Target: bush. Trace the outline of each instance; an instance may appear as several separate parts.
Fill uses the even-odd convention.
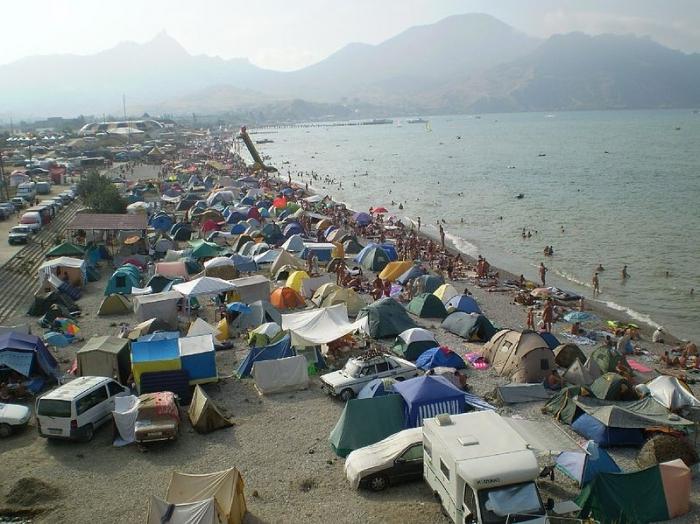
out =
[[[78,194],[87,206],[97,213],[125,213],[126,209],[126,201],[121,197],[117,188],[108,177],[102,175],[96,172],[90,172],[78,185]]]

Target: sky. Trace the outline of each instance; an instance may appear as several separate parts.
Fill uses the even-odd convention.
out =
[[[412,26],[433,23],[447,16],[473,12],[488,13],[530,35],[547,37],[553,34],[580,31],[592,34],[615,33],[646,35],[667,46],[689,52],[700,52],[700,0],[256,0],[119,0],[115,2],[88,0],[23,0],[2,3],[3,30],[0,34],[0,65],[28,56],[60,53],[93,54],[124,41],[146,42],[164,30],[191,53],[213,55],[225,58],[245,57],[258,66],[280,70],[295,70],[319,61],[351,42],[377,44]]]

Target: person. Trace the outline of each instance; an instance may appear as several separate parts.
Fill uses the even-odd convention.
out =
[[[336,266],[336,285],[342,285],[345,279],[346,267],[345,260],[341,258]]]
[[[522,273],[519,278],[519,286],[521,287],[525,287],[526,283],[525,277]]]
[[[578,310],[581,311],[585,311],[585,306],[584,297],[582,297],[579,299]]]
[[[628,278],[629,276],[628,272],[627,271],[627,265],[624,265],[622,270],[621,275],[623,280]]]
[[[612,350],[614,347],[614,342],[611,336],[612,335],[606,335],[605,343],[605,347],[609,350]]]
[[[389,297],[391,296],[391,292],[392,286],[390,280],[385,280],[383,284],[383,289],[384,295],[385,297]]]
[[[665,353],[660,357],[661,362],[665,363],[667,366],[672,367],[677,366],[681,363],[678,357],[671,357],[668,350],[667,350],[663,352]]]
[[[574,323],[573,323],[570,330],[570,334],[574,336],[578,336],[581,329],[581,324],[580,322],[576,322]]]
[[[596,272],[592,278],[593,294],[594,297],[599,295],[600,293],[599,282],[598,273]]]
[[[631,332],[629,329],[625,329],[623,336],[618,339],[616,347],[617,351],[620,355],[625,355],[627,352],[627,346],[631,339]]]
[[[535,317],[534,308],[530,307],[529,309],[528,307],[527,318],[527,329],[535,331]]]
[[[551,299],[547,300],[543,310],[542,316],[543,326],[544,331],[551,332],[554,311],[553,310],[553,304]]]
[[[463,293],[465,295],[469,295],[467,296],[471,295],[471,293],[467,287],[465,287]]]
[[[663,337],[664,332],[663,328],[659,325],[654,332],[652,336],[652,341],[655,343],[663,343],[664,341],[664,335]]]
[[[543,262],[541,262],[539,268],[539,274],[542,285],[544,288],[546,285],[546,274],[548,270],[545,266]]]
[[[543,384],[545,388],[551,390],[556,391],[561,389],[563,385],[563,379],[558,373],[556,369],[552,369],[548,375],[545,379]]]
[[[419,232],[421,228],[421,218],[419,215],[417,218],[417,226]]]

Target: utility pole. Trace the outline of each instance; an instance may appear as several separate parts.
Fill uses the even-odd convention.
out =
[[[2,192],[5,201],[9,201],[9,190],[7,182],[5,175],[3,159],[3,152],[4,151],[0,150],[0,179],[2,186]]]

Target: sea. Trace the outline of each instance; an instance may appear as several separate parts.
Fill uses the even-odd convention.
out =
[[[252,138],[273,140],[257,147],[282,174],[300,182],[299,172],[316,172],[320,178],[310,188],[321,194],[328,194],[358,211],[384,205],[395,216],[420,217],[424,228],[437,232],[437,221],[443,220],[447,238],[461,251],[474,256],[481,253],[493,265],[537,282],[540,261],[548,267],[547,284],[592,297],[592,275],[600,263],[600,301],[614,309],[623,311],[641,323],[658,326],[683,339],[700,341],[700,114],[691,110],[658,110],[464,115],[423,117],[428,123],[411,123],[400,117],[385,125],[314,125],[260,129]],[[543,256],[544,246],[553,246],[554,256]],[[622,269],[626,264],[629,278],[622,279]],[[322,182],[327,175],[337,183]]]

